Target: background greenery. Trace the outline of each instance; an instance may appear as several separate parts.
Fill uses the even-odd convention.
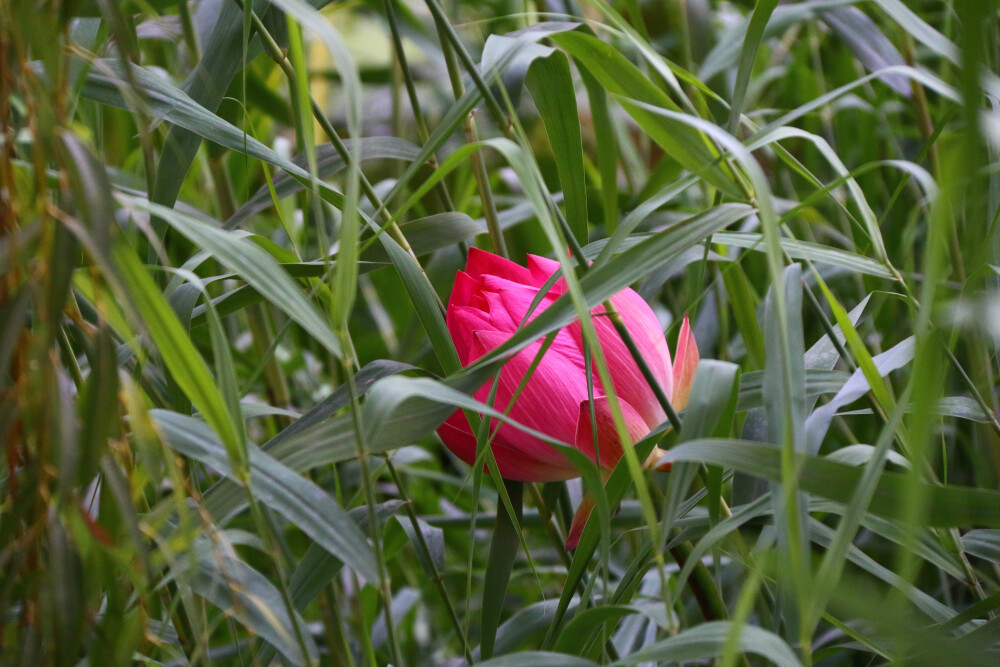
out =
[[[997,377],[1000,346],[1000,24],[994,1],[702,0],[377,1],[267,0],[0,0],[0,601],[0,656],[8,664],[452,664],[569,665],[697,662],[803,664],[996,664],[1000,625],[1000,432]],[[675,425],[638,442],[602,491],[593,466],[583,466],[585,487],[597,492],[597,510],[574,554],[561,546],[581,483],[520,485],[472,470],[446,452],[433,430],[456,406],[484,413],[469,396],[495,373],[507,353],[550,333],[630,284],[653,305],[672,344],[684,313],[691,317],[703,359],[688,406]],[[440,307],[472,244],[522,260],[527,251],[560,259],[573,293],[472,368],[460,369]],[[671,449],[671,474],[642,474],[637,465],[654,444]]]

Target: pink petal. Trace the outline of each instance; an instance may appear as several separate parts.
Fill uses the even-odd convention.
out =
[[[597,428],[596,446],[600,457],[600,465],[604,468],[613,468],[618,462],[623,454],[623,446],[614,422],[608,397],[595,397],[594,402],[594,422]],[[597,460],[595,456],[595,441],[589,400],[585,400],[579,403],[577,427],[574,442],[575,446],[593,460]],[[618,399],[630,440],[629,446],[648,434],[651,430],[638,412],[626,400]]]
[[[510,334],[516,330],[523,314],[510,313],[500,293],[494,292],[484,292],[483,297],[487,305],[487,312],[489,313],[492,326],[495,330],[506,332]]]
[[[575,549],[577,545],[588,520],[596,504],[592,493],[588,491],[584,494],[579,506],[573,516],[569,532],[566,539],[565,548],[568,551]]]
[[[458,271],[449,301],[448,306],[449,310],[454,307],[472,305],[474,297],[482,291],[482,283],[478,280],[473,278],[463,271]]]
[[[656,315],[642,297],[632,289],[626,289],[612,297],[612,301],[641,353],[666,395],[670,396],[672,385],[670,351]]]
[[[519,325],[539,293],[537,288],[510,284],[505,288],[498,291],[505,308]],[[560,296],[552,291],[543,296],[529,317],[528,322],[543,312]]]
[[[676,350],[676,362],[673,369],[673,394],[671,399],[673,408],[678,411],[683,409],[688,404],[691,384],[700,358],[696,342],[689,323],[689,319],[686,314],[679,335]]]
[[[506,447],[494,440],[492,448],[501,476],[510,480],[537,482],[560,481],[576,477],[580,474],[571,465],[553,466],[525,457],[519,452]],[[439,436],[450,450],[469,465],[473,465],[475,461],[477,443],[466,418],[462,410],[457,410],[437,430]],[[484,472],[488,473],[488,467],[484,465]]]
[[[559,270],[561,265],[558,261],[543,257],[529,254],[527,258],[528,267],[533,279],[533,284],[537,287],[541,288],[555,272]],[[551,290],[551,293],[562,295],[566,289],[566,283],[564,278],[559,278],[554,284]]]
[[[490,352],[494,349],[508,340],[510,334],[489,329],[482,329],[473,332],[471,351],[475,360]]]
[[[446,324],[454,342],[462,365],[467,366],[478,358],[482,354],[476,355],[472,352],[475,345],[474,331],[488,329],[493,327],[490,315],[486,312],[477,308],[468,306],[461,306],[447,309]]]
[[[579,402],[587,397],[586,379],[583,368],[551,347],[545,354],[509,412],[513,420],[565,443],[573,443],[577,426]],[[505,424],[500,426],[496,441],[507,447],[518,451],[525,457],[555,467],[572,468],[572,464],[549,444],[510,425]],[[535,356],[541,348],[541,343],[535,342],[506,362],[501,372],[494,407],[501,412],[505,410]],[[507,339],[495,332],[476,332],[476,351],[491,349]],[[476,399],[486,402],[491,384],[486,383],[476,394]]]
[[[604,315],[604,307],[598,307],[592,311],[596,316],[592,318],[603,353],[607,362],[615,393],[633,406],[650,429],[665,421],[666,415],[652,390],[610,320]],[[657,380],[668,396],[671,389],[670,361],[669,352],[657,320],[648,306],[634,291],[627,289],[612,298],[639,350]],[[569,326],[582,354],[583,346],[581,326],[578,322]]]
[[[476,439],[472,433],[471,428],[465,416],[461,410],[456,410],[447,420],[438,427],[437,432],[447,447],[457,456],[470,465],[474,462],[476,451]]]
[[[473,247],[469,249],[466,267],[466,273],[475,278],[481,278],[488,275],[499,276],[523,284],[534,284],[530,271],[526,268],[516,263],[494,254]]]

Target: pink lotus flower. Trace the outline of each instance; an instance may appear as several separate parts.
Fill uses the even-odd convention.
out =
[[[600,467],[610,473],[623,454],[623,445],[615,427],[609,403],[595,369],[586,367],[580,323],[574,322],[559,331],[510,411],[511,419],[572,446],[596,461],[587,378],[592,376]],[[505,342],[517,330],[542,286],[559,268],[559,262],[528,254],[526,267],[473,247],[469,253],[466,270],[458,272],[447,310],[447,326],[455,342],[461,363],[466,366]],[[658,321],[647,303],[632,289],[624,289],[611,299],[652,373],[676,410],[683,409],[699,356],[695,342],[686,317],[678,341],[676,365],[671,363],[671,356]],[[665,413],[611,322],[605,317],[592,318],[624,417],[632,445],[666,420]],[[507,479],[539,482],[565,480],[580,476],[580,472],[552,446],[509,425],[502,424],[491,446],[501,475]],[[502,367],[494,407],[504,411],[542,344],[542,339],[521,350]],[[476,438],[463,413],[457,410],[437,431],[450,450],[471,465],[476,456]],[[542,298],[529,320],[541,313],[564,292],[565,284],[561,278]],[[491,383],[487,383],[474,394],[479,401],[487,401]],[[663,452],[655,450],[646,463],[651,466]],[[585,517],[573,522],[577,538]],[[599,316],[605,309],[597,306],[591,313]]]

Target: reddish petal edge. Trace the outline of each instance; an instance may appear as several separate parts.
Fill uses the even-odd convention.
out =
[[[682,410],[688,403],[691,385],[700,356],[694,336],[689,323],[689,319],[686,314],[679,334],[673,368],[673,394],[671,398],[672,405],[676,411]]]

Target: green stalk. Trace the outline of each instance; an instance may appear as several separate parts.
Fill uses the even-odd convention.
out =
[[[505,242],[499,224],[495,202],[481,150],[476,150],[470,157],[474,177],[481,202],[484,216],[494,252],[506,258],[508,254]],[[454,97],[457,100],[461,98],[465,91],[455,58],[455,52],[449,45],[448,38],[453,31],[445,16],[434,15],[435,21],[451,84]],[[468,144],[476,144],[479,140],[478,133],[473,115],[469,113],[463,121],[463,127]]]
[[[417,537],[418,546],[431,570],[430,574],[433,582],[439,593],[448,613],[456,633],[460,641],[467,664],[473,664],[473,659],[466,635],[451,599],[444,584],[444,575],[438,570],[419,524],[413,505],[407,495],[401,478],[392,462],[391,457],[387,456],[385,460],[387,468],[403,501],[405,510],[414,532]]]
[[[375,508],[376,500],[369,475],[368,459],[369,455],[363,426],[361,422],[361,408],[354,377],[353,363],[346,357],[341,361],[351,405],[350,413],[355,436],[357,455],[369,518],[369,522],[378,572],[380,577],[379,590],[382,597],[387,639],[394,664],[403,665],[402,655],[396,634],[391,605],[392,595],[391,582],[387,574],[385,558],[382,548],[380,531]],[[354,349],[346,329],[340,328],[340,334],[343,350]]]

